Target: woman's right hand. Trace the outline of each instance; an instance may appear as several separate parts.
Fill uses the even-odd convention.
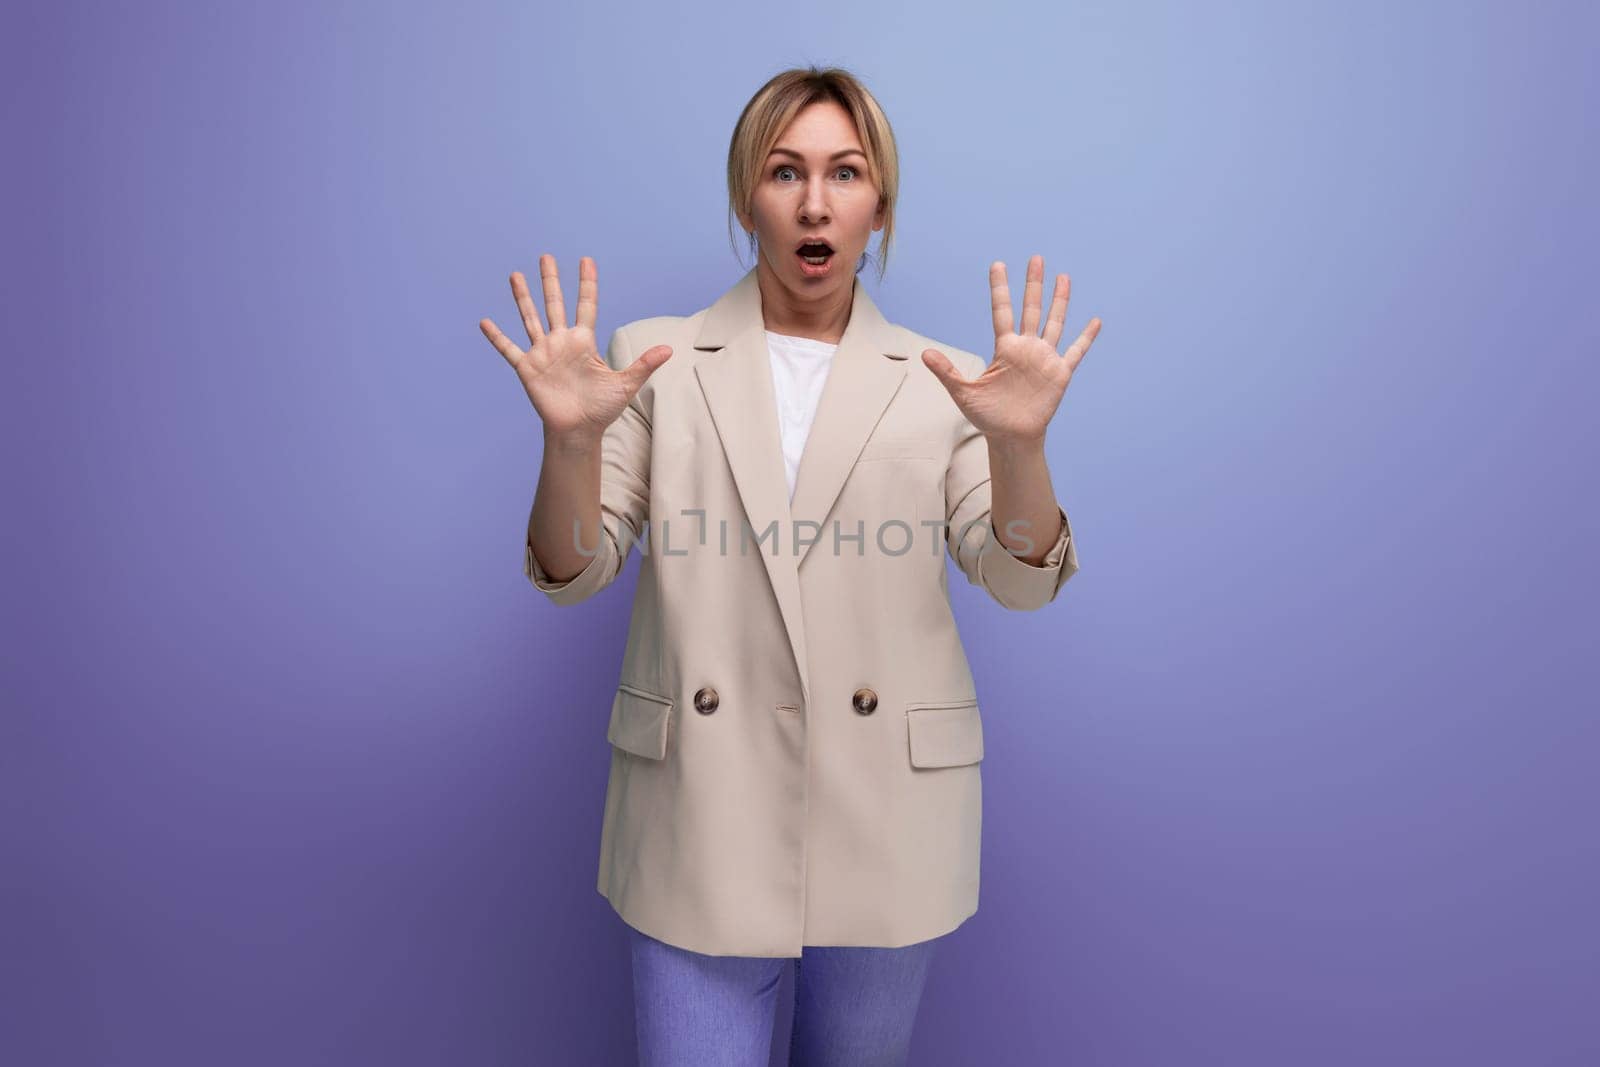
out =
[[[601,440],[607,427],[620,415],[651,373],[673,353],[670,346],[658,345],[648,349],[622,371],[611,370],[597,349],[595,331],[598,286],[596,266],[590,257],[581,257],[579,295],[575,324],[568,327],[555,257],[546,253],[539,260],[549,331],[544,330],[521,271],[511,273],[511,286],[531,347],[524,353],[487,318],[480,321],[480,330],[515,370],[544,425],[547,437],[594,441]]]

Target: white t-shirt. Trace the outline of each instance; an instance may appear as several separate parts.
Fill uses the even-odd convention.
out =
[[[768,330],[766,334],[776,397],[781,438],[790,498],[794,495],[799,465],[837,345],[812,339],[779,334]]]

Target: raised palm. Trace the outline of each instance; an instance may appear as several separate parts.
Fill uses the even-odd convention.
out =
[[[924,350],[923,361],[937,375],[970,422],[989,438],[1042,441],[1047,425],[1056,412],[1069,380],[1101,329],[1101,320],[1093,318],[1063,356],[1056,351],[1063,332],[1071,281],[1065,273],[1057,276],[1048,318],[1040,332],[1044,265],[1042,255],[1030,258],[1026,278],[1021,333],[1014,332],[1013,313],[1005,265],[998,261],[990,267],[991,304],[996,341],[994,357],[977,379],[965,379],[944,354],[935,349]]]
[[[672,354],[670,346],[658,345],[640,354],[637,360],[619,372],[610,368],[598,351],[595,332],[598,292],[597,268],[590,257],[580,258],[580,279],[576,321],[568,327],[555,257],[547,254],[540,257],[540,271],[549,330],[544,330],[521,271],[511,273],[511,287],[530,343],[527,352],[520,349],[488,318],[480,320],[480,330],[515,370],[549,435],[598,437],[619,416],[650,374]]]

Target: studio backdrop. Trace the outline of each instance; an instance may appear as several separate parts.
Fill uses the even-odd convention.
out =
[[[943,948],[920,1011],[915,1064],[1572,1065],[1600,1062],[1595,760],[1593,415],[1597,346],[1593,13],[1584,5],[1260,2],[947,5],[57,4],[9,11],[0,41],[5,123],[3,718],[0,722],[0,1062],[25,1066],[632,1063],[633,1007],[624,928],[595,885],[614,693],[639,560],[584,605],[555,607],[522,575],[524,536],[543,440],[535,411],[477,323],[518,324],[507,278],[553,253],[574,289],[580,255],[598,262],[600,345],[624,322],[706,308],[753,264],[730,243],[724,166],[737,109],[774,72],[809,63],[849,68],[883,101],[902,153],[897,232],[885,275],[859,276],[889,320],[989,357],[989,264],[1003,260],[1018,291],[1030,255],[1073,277],[1069,337],[1096,315],[1106,324],[1050,427],[1045,448],[1082,568],[1041,612],[1006,612],[950,566],[950,595],[984,706],[982,903]]]

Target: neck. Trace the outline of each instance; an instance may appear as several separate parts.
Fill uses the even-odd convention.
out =
[[[824,291],[820,286],[815,296],[794,293],[774,272],[764,258],[758,258],[757,273],[765,329],[782,334],[813,339],[827,343],[839,343],[848,323],[853,305],[855,280],[853,276],[846,285],[829,287]]]

